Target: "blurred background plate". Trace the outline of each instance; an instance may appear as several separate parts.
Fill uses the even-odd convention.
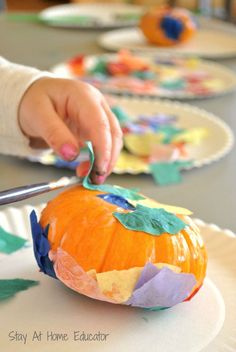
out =
[[[118,4],[98,3],[85,4],[81,3],[82,4],[69,4],[50,7],[42,11],[39,16],[42,21],[51,26],[67,28],[80,28],[84,29],[89,28],[99,28],[103,29],[110,28],[117,28],[137,25],[143,12],[143,7],[136,5],[117,3]]]
[[[234,72],[222,65],[205,60],[197,59],[193,57],[185,58],[164,58],[160,59],[157,55],[134,55],[134,57],[143,60],[150,68],[149,72],[152,74],[151,80],[143,79],[130,75],[121,74],[114,76],[108,74],[94,73],[90,73],[99,62],[119,62],[119,54],[100,54],[102,55],[84,56],[79,56],[71,59],[66,62],[58,64],[51,68],[51,71],[60,77],[83,79],[96,87],[105,93],[121,95],[128,95],[174,99],[195,99],[212,97],[228,93],[235,89],[236,85],[236,76]],[[80,75],[76,74],[76,62],[77,58],[83,60],[84,74]],[[151,82],[151,88],[145,90],[146,82]],[[133,82],[135,77],[137,83]]]
[[[180,304],[168,310],[154,312],[96,301],[88,298],[70,290],[61,283],[39,272],[33,254],[32,246],[1,258],[0,275],[2,279],[21,278],[39,280],[40,285],[18,294],[14,298],[0,304],[1,319],[5,323],[1,326],[0,335],[0,346],[3,351],[13,352],[17,351],[21,352],[26,350],[58,352],[67,350],[76,351],[90,352],[101,351],[105,352],[136,351],[148,351],[155,352],[158,344],[159,351],[172,352],[201,352],[232,351],[236,350],[234,312],[236,308],[235,292],[236,288],[235,270],[236,266],[236,240],[233,233],[228,230],[222,230],[215,225],[209,225],[200,220],[195,220],[201,231],[202,236],[207,246],[209,258],[208,277],[200,291],[190,302]],[[18,208],[9,207],[0,212],[0,222],[4,229],[26,238],[30,239],[29,222],[29,214],[32,209],[31,205]],[[106,343],[99,341],[87,342],[73,341],[73,331],[78,331],[92,334],[100,332],[109,334]],[[27,345],[20,342],[10,342],[8,335],[10,331],[16,331],[28,334]],[[68,333],[69,340],[64,342],[47,341],[47,332],[62,333]],[[42,338],[40,342],[36,340],[32,341],[33,331],[42,332]],[[44,205],[40,205],[34,208],[39,214]]]
[[[234,134],[228,125],[221,119],[214,115],[196,107],[186,104],[176,102],[147,99],[143,99],[124,97],[114,98],[113,104],[121,107],[128,115],[133,122],[141,115],[150,116],[154,114],[161,113],[168,115],[175,115],[177,118],[178,126],[182,128],[205,128],[209,134],[197,145],[191,144],[187,146],[189,157],[194,162],[188,168],[204,166],[218,160],[226,155],[232,149],[234,141]],[[35,162],[39,162],[46,165],[53,165],[57,167],[75,169],[78,164],[82,161],[88,160],[88,153],[83,150],[78,159],[72,162],[68,162],[64,161],[57,156],[50,150],[46,150],[42,154],[34,156],[29,156],[28,160]],[[122,152],[113,172],[119,174],[131,173],[129,174],[150,173],[148,163],[136,161],[128,163],[126,159],[123,163],[123,155]]]
[[[147,42],[139,28],[114,30],[100,35],[98,42],[100,46],[108,50],[115,51],[122,49],[126,49],[134,51],[140,51],[148,53],[154,53],[157,55],[176,55],[199,56],[204,58],[217,59],[236,57],[236,27],[233,25],[213,19],[199,17],[199,27],[194,37],[189,42],[171,47],[158,47]]]
[[[139,115],[151,115],[161,113],[168,115],[175,115],[177,118],[177,123],[179,127],[188,129],[193,128],[205,128],[209,134],[205,138],[201,140],[199,144],[191,144],[187,146],[189,158],[193,160],[192,166],[189,166],[188,169],[195,167],[201,167],[218,160],[227,154],[232,149],[234,141],[234,136],[232,131],[226,123],[216,116],[202,109],[186,104],[168,101],[146,99],[124,98],[126,97],[117,99],[118,105],[122,107],[134,121]],[[150,172],[147,164],[142,166],[141,164],[139,168],[135,168],[134,165],[130,167],[123,167],[122,163],[119,158],[118,161],[113,172],[118,173],[128,173],[135,174],[143,172],[148,173]]]

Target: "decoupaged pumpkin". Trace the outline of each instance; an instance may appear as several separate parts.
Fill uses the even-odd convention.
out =
[[[196,31],[196,25],[192,17],[188,11],[184,9],[179,8],[163,7],[159,7],[151,10],[144,14],[140,22],[140,27],[144,35],[150,43],[155,44],[159,46],[171,46],[188,41],[193,35]]]
[[[143,196],[127,198],[121,188],[117,188],[123,196],[97,189],[87,189],[82,186],[76,186],[65,191],[48,203],[41,215],[39,224],[33,212],[31,219],[35,255],[40,268],[45,273],[59,279],[72,289],[90,297],[114,303],[118,303],[153,309],[160,309],[169,307],[186,300],[193,296],[202,285],[206,272],[207,257],[206,250],[198,229],[189,216],[190,212],[185,209],[163,205]]]

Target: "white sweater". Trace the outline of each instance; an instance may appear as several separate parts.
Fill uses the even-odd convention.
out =
[[[29,140],[23,134],[18,123],[18,107],[25,92],[34,81],[43,77],[50,76],[50,73],[40,71],[34,68],[18,65],[10,62],[1,57],[0,58],[0,153],[5,154],[22,156],[23,157],[35,153],[34,149],[29,147]]]

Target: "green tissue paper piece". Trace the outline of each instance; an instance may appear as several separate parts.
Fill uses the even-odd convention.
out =
[[[60,15],[53,17],[49,18],[45,18],[41,16],[38,13],[34,12],[14,12],[12,13],[7,13],[6,15],[7,19],[11,21],[24,22],[36,22],[49,24],[54,25],[68,24],[69,25],[95,25],[99,22],[98,21],[94,16],[78,15]]]
[[[26,290],[31,287],[34,286],[38,285],[39,283],[38,281],[30,280],[20,279],[16,278],[18,279],[5,279],[7,280],[1,279],[0,282],[0,301],[13,297],[18,292]]]
[[[104,75],[108,75],[107,68],[107,63],[106,61],[102,59],[98,59],[95,64],[91,70],[89,70],[89,73],[93,75],[100,74]]]
[[[153,163],[149,165],[149,168],[156,183],[160,185],[167,185],[180,183],[182,181],[182,177],[180,171],[183,168],[187,168],[193,165],[192,161],[175,161],[173,162],[161,162]]]
[[[16,236],[6,231],[1,227],[0,228],[0,252],[8,254],[10,254],[18,250],[24,246],[27,241],[24,239],[18,236]]]
[[[155,79],[156,76],[154,72],[146,70],[142,71],[135,71],[132,73],[132,77],[133,76],[142,80],[151,80]]]
[[[158,131],[158,132],[163,134],[164,136],[163,144],[167,144],[171,143],[172,139],[176,136],[184,132],[185,130],[186,129],[176,127],[174,126],[162,126]]]
[[[116,19],[114,20],[123,21],[139,21],[141,16],[140,14],[132,13],[122,13],[118,14],[115,14],[114,18]]]
[[[131,120],[128,114],[119,106],[115,106],[111,107],[111,109],[114,114],[117,118],[119,122],[121,125],[126,123],[127,122]]]
[[[64,24],[87,25],[95,23],[97,21],[92,17],[88,16],[76,15],[69,15],[67,16],[64,15],[60,16],[56,16],[53,18],[52,18],[45,20],[44,21],[50,24]]]
[[[183,221],[173,214],[168,212],[162,208],[151,208],[143,206],[138,204],[135,210],[131,212],[125,213],[114,212],[113,214],[115,218],[123,224],[125,228],[132,230],[141,231],[154,235],[160,235],[166,232],[173,235],[176,234],[183,229],[186,225]]]
[[[156,306],[158,307],[144,308],[144,310],[151,311],[157,311],[169,309],[171,307],[164,307]]]
[[[186,84],[184,80],[178,79],[180,80],[170,80],[162,81],[161,83],[161,87],[166,89],[173,90],[177,90],[184,89],[186,86]]]
[[[92,170],[94,162],[94,154],[91,142],[86,142],[89,151],[90,157],[90,168],[87,176],[84,177],[83,182],[83,186],[87,189],[93,190],[102,191],[121,196],[124,198],[131,200],[139,200],[144,199],[146,198],[138,194],[135,190],[123,188],[118,186],[108,185],[110,184],[97,185],[91,184],[90,179],[89,181],[89,176]]]

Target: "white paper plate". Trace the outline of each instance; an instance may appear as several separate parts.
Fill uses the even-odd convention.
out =
[[[59,5],[47,8],[47,9],[42,11],[39,16],[42,21],[51,26],[59,27],[72,28],[114,28],[132,26],[137,25],[139,20],[136,18],[132,19],[119,19],[119,16],[131,16],[133,15],[139,17],[143,12],[143,7],[137,5],[125,4],[121,4],[95,3],[93,4],[75,4]],[[74,21],[75,16],[80,16],[90,17],[94,19],[94,23],[90,23],[86,21],[83,23]]]
[[[101,47],[109,50],[116,51],[125,48],[134,51],[139,51],[153,53],[157,55],[188,55],[214,59],[227,58],[236,56],[236,27],[219,21],[208,19],[200,18],[199,22],[200,26],[196,34],[189,42],[177,45],[178,46],[165,48],[149,44],[141,32],[138,28],[114,30],[103,34],[99,37],[98,42]]]
[[[187,129],[196,127],[205,128],[208,130],[208,136],[201,141],[200,145],[190,145],[188,148],[189,158],[193,160],[193,164],[187,168],[200,167],[218,160],[226,155],[232,149],[234,142],[234,134],[228,125],[222,120],[216,116],[202,109],[186,104],[164,100],[154,100],[146,98],[141,99],[128,97],[117,97],[115,100],[118,106],[120,106],[127,112],[130,117],[134,119],[143,114],[150,115],[157,113],[163,113],[177,116],[178,124],[179,126]],[[28,160],[46,165],[53,165],[57,167],[61,167],[75,169],[76,160],[71,163],[63,161],[50,150],[47,150],[41,154],[28,157]],[[132,167],[116,165],[113,172],[118,174],[131,173],[129,174],[150,173],[148,165],[143,163],[135,168],[132,164]],[[80,155],[78,159],[81,162],[88,159],[88,154],[86,153]]]
[[[234,72],[222,65],[205,60],[199,60],[197,67],[189,68],[182,68],[181,65],[176,64],[170,67],[176,69],[183,78],[186,70],[190,73],[199,72],[203,72],[210,75],[215,80],[219,81],[220,83],[217,89],[206,94],[202,93],[197,94],[190,91],[186,88],[177,90],[160,88],[160,82],[159,84],[158,75],[156,81],[157,83],[156,90],[150,93],[146,92],[139,93],[131,88],[119,88],[112,85],[108,77],[106,81],[102,81],[99,85],[94,84],[99,89],[105,93],[121,95],[135,96],[139,96],[174,99],[191,99],[208,98],[228,93],[235,89],[236,85],[236,76]],[[59,77],[68,78],[77,78],[84,79],[75,75],[74,75],[70,67],[69,62],[65,62],[56,65],[50,70]],[[88,71],[95,63],[98,59],[103,59],[109,61],[118,59],[116,54],[105,54],[103,55],[85,56],[85,66]],[[155,64],[155,57],[146,56],[140,55],[139,57],[149,63]],[[164,67],[168,68],[168,64]]]
[[[128,98],[118,98],[118,105],[122,107],[131,116],[136,116],[144,114],[149,115],[160,113],[168,114],[177,116],[178,126],[185,128],[189,128],[202,127],[208,129],[208,136],[202,140],[199,145],[190,145],[188,148],[189,158],[194,160],[192,166],[187,169],[194,167],[201,167],[219,159],[226,155],[233,148],[234,138],[233,132],[225,122],[214,115],[196,107],[186,104],[168,101],[146,99]],[[148,166],[141,169],[135,168],[124,168],[115,166],[114,173],[127,173],[136,174],[142,172],[149,173]]]
[[[153,352],[158,350],[168,352],[199,352],[236,351],[235,335],[236,329],[234,315],[236,308],[236,279],[235,275],[236,263],[236,240],[232,232],[228,230],[221,230],[215,225],[208,225],[196,219],[207,246],[209,255],[208,278],[199,292],[190,302],[180,304],[171,309],[160,312],[153,312],[122,306],[118,306],[93,300],[78,294],[67,288],[60,282],[38,272],[33,255],[31,247],[1,258],[0,273],[0,278],[22,278],[40,280],[40,285],[18,294],[13,299],[0,303],[0,345],[1,351],[13,352],[18,351],[71,351],[101,351],[108,352],[133,351],[137,352],[146,350]],[[0,223],[6,230],[11,231],[26,238],[30,238],[28,217],[31,209],[30,205],[20,208],[8,208],[0,213]],[[94,334],[100,332],[108,335],[106,343],[95,341],[91,342],[73,341],[73,331],[77,331]],[[69,340],[63,342],[47,341],[47,333],[67,333]],[[19,341],[9,341],[9,335],[10,331],[27,334],[26,345]],[[42,332],[41,341],[31,340],[35,331]],[[38,210],[43,207],[39,205]]]

